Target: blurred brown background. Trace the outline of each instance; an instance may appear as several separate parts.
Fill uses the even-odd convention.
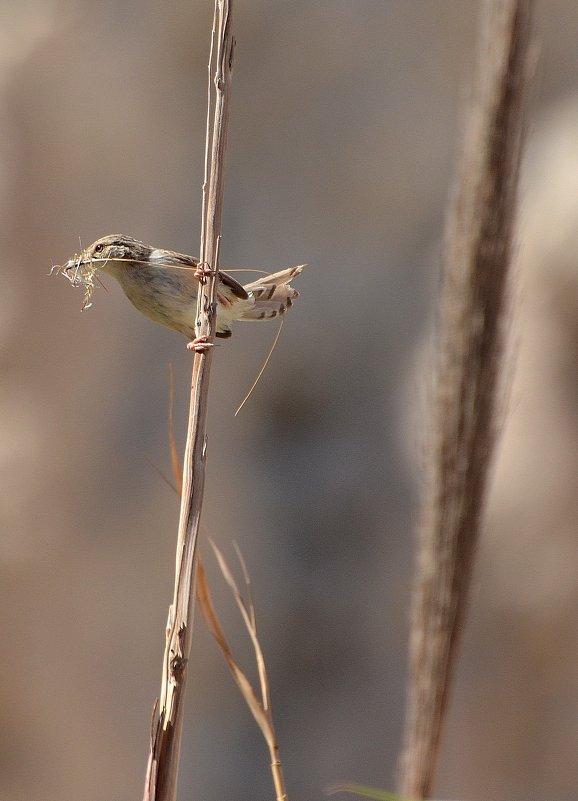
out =
[[[236,538],[251,569],[290,798],[319,799],[326,784],[344,778],[391,788],[403,717],[408,604],[422,435],[419,424],[430,381],[425,353],[434,315],[443,214],[473,62],[477,4],[466,0],[266,0],[236,3],[236,54],[221,264],[275,269],[305,260],[311,265],[297,283],[302,297],[290,316],[271,364],[246,409],[232,417],[271,344],[275,326],[242,324],[216,355],[212,388],[205,524],[223,548]],[[0,632],[0,800],[5,801],[127,801],[141,796],[152,703],[159,689],[164,628],[172,581],[178,502],[149,462],[168,472],[168,362],[175,366],[177,434],[183,447],[191,363],[183,339],[136,314],[116,285],[95,294],[93,308],[80,315],[82,292],[46,274],[80,247],[105,233],[124,232],[162,247],[198,251],[210,0],[76,0],[1,0],[0,5]],[[519,304],[513,316],[504,429],[460,667],[445,738],[436,797],[488,801],[576,799],[577,665],[578,285],[578,6],[574,0],[541,0],[536,7],[537,58],[519,240]],[[201,621],[196,626],[180,799],[253,801],[272,797],[265,747]],[[225,624],[247,665],[250,654],[234,611],[213,567],[211,575]]]

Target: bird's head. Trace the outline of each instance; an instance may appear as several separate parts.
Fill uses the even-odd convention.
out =
[[[153,250],[150,246],[129,236],[112,234],[97,240],[79,254],[75,254],[66,264],[52,269],[62,274],[75,286],[82,285],[86,291],[82,309],[89,307],[93,289],[101,282],[97,275],[101,270],[114,276],[120,280],[123,273],[123,268],[129,265],[146,264]]]
[[[122,262],[132,262],[147,261],[153,249],[144,243],[129,236],[112,234],[97,240],[87,248],[83,250],[76,262],[82,264],[91,264],[100,269],[122,267]]]

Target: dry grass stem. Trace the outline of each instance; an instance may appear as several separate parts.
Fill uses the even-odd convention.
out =
[[[172,364],[169,364],[169,397],[168,426],[169,442],[171,461],[171,468],[175,484],[175,489],[180,498],[182,496],[183,476],[182,469],[174,432],[174,378]]]
[[[269,683],[264,659],[258,636],[254,606],[251,595],[249,574],[239,549],[235,546],[244,576],[248,599],[244,599],[229,567],[221,552],[215,544],[211,542],[218,564],[235,600],[252,643],[260,682],[260,698],[256,693],[249,680],[234,658],[221,626],[213,604],[202,565],[199,560],[197,579],[197,594],[200,608],[211,633],[220,647],[234,679],[266,742],[269,750],[272,775],[277,801],[286,801],[287,797],[279,754],[279,748],[271,711]]]
[[[81,262],[81,257],[77,255],[65,265],[54,265],[51,269],[50,274],[63,275],[74,287],[83,286],[85,290],[81,311],[90,308],[92,304],[91,300],[94,289],[98,286],[104,287],[97,273],[97,266],[91,262]]]
[[[461,165],[447,222],[444,259],[444,276],[432,435],[427,461],[411,619],[410,672],[400,791],[405,797],[420,798],[430,796],[459,637],[465,616],[475,548],[479,534],[488,473],[494,447],[496,422],[496,389],[501,363],[505,304],[516,212],[518,175],[524,128],[523,124],[531,0],[485,0],[476,75]]]
[[[150,262],[131,258],[110,257],[104,258],[87,257],[86,254],[75,254],[65,265],[53,265],[50,271],[50,275],[62,275],[75,287],[82,286],[86,289],[81,311],[92,306],[91,298],[95,288],[100,287],[106,290],[106,286],[102,282],[99,275],[99,270],[111,262],[120,263],[125,262],[129,264],[142,264],[149,267]],[[164,267],[171,270],[190,270],[195,268],[188,266],[171,265],[156,264],[158,270]]]
[[[196,550],[204,486],[206,451],[206,427],[209,381],[212,351],[210,347],[202,353],[195,353],[193,364],[188,432],[185,450],[173,602],[169,610],[160,699],[154,717],[144,792],[144,801],[175,801],[184,711],[184,701],[192,632]],[[208,109],[202,222],[201,261],[206,275],[201,279],[197,305],[196,335],[213,343],[216,321],[216,289],[218,269],[218,257],[224,186],[224,162],[227,137],[228,111],[234,42],[231,29],[231,0],[215,0],[215,7],[209,68],[209,105]]]
[[[350,782],[328,785],[325,789],[325,795],[333,795],[339,793],[346,793],[370,799],[374,801],[411,801],[411,799],[407,799],[396,793],[386,791],[380,788],[371,787]]]
[[[280,317],[280,320],[277,332],[266,358],[263,363],[259,371],[250,388],[237,408],[234,415],[236,417],[248,401],[267,367],[280,337],[284,323],[284,317]]]

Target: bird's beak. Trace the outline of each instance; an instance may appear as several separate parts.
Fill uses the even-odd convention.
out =
[[[68,260],[61,271],[68,277],[71,277],[71,271],[75,269],[78,265],[78,261],[76,257]]]

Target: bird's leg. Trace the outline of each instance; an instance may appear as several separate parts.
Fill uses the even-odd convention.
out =
[[[205,262],[199,262],[197,266],[194,274],[201,284],[205,284],[208,278],[212,273],[210,266]]]
[[[206,353],[210,348],[214,347],[214,343],[210,342],[207,336],[196,337],[196,338],[187,344],[187,349],[199,353]],[[213,273],[207,262],[199,262],[196,268],[194,276],[198,279],[200,284],[206,284],[208,277]]]

